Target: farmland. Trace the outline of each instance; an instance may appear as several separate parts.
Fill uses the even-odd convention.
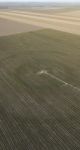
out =
[[[59,9],[54,7],[53,8],[51,3],[49,6],[44,4],[44,8],[41,4],[33,4],[34,8],[31,4],[25,5],[21,3],[18,6],[18,3],[14,4],[10,3],[12,4],[8,4],[10,8],[8,10],[5,3],[4,8],[0,5],[2,9],[0,9],[0,150],[80,150],[80,10],[78,6],[74,8],[63,8],[60,4]],[[39,5],[40,7],[36,6]]]
[[[25,24],[13,21],[1,18],[0,19],[0,36],[9,35],[18,33],[25,32],[33,31],[41,29],[41,27],[35,25]]]
[[[22,33],[14,35],[0,37],[0,149],[3,150],[65,150],[71,150],[80,149],[80,36],[78,35],[68,33],[49,29],[42,29],[38,31],[32,31],[28,33]]]
[[[34,26],[41,28],[44,28],[53,29],[66,32],[80,35],[80,10],[77,9],[77,10],[72,9],[71,11],[65,10],[62,11],[60,10],[56,12],[52,11],[54,10],[47,11],[49,10],[43,11],[44,10],[40,11],[42,10],[32,9],[31,11],[31,9],[26,11],[24,10],[4,10],[6,11],[2,10],[0,12],[0,18],[4,19],[8,19],[9,21],[13,21],[24,25],[23,28],[27,25],[28,27],[28,24]]]

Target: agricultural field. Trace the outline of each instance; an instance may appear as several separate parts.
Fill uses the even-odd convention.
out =
[[[14,35],[4,36],[0,37],[0,149],[3,150],[76,150],[80,150],[80,36],[73,34],[54,30],[50,29],[42,29],[37,31],[32,31],[28,33],[22,33]]]
[[[41,27],[35,25],[25,24],[14,21],[13,21],[6,19],[0,18],[0,36],[9,35],[18,33],[25,32],[33,31],[41,29]]]
[[[0,150],[76,150],[80,150],[80,9],[76,8],[56,9],[50,9],[46,7],[45,9],[34,8],[32,9],[1,9],[0,12]]]
[[[70,9],[72,10],[65,9],[59,10],[55,12],[55,11],[51,9],[52,10],[43,10],[45,11],[41,10],[34,9],[26,10],[13,10],[15,9],[11,10],[10,9],[8,10],[0,10],[0,20],[1,18],[4,19],[8,19],[10,21],[14,21],[18,23],[22,23],[23,24],[23,28],[26,28],[24,27],[25,25],[27,29],[28,24],[34,26],[38,26],[35,28],[42,28],[53,29],[66,32],[80,35],[80,9]]]

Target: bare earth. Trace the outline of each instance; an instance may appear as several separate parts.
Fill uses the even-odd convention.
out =
[[[80,35],[80,10],[68,11],[64,12],[66,11],[64,11],[60,13],[52,14],[54,13],[50,14],[52,13],[47,14],[49,13],[44,14],[46,13],[41,13],[36,11],[32,12],[28,11],[29,12],[25,11],[18,10],[14,11],[10,11],[11,10],[7,11],[0,11],[0,18],[2,18],[18,22],[18,23],[29,24],[33,25],[34,26],[38,26],[40,28],[49,28],[63,31],[76,34]],[[25,25],[23,27],[25,30]],[[18,27],[18,24],[17,25]]]
[[[40,27],[28,24],[25,24],[13,21],[1,18],[0,19],[0,36],[8,35],[17,33],[24,32],[34,31],[40,29]]]

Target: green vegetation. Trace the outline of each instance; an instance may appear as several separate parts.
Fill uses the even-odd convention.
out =
[[[47,30],[42,30],[34,32],[24,33],[10,36],[0,37],[0,144],[1,150],[62,150],[66,150],[70,149],[71,150],[80,149],[80,91],[74,88],[75,87],[80,88],[80,36],[62,32],[51,30],[45,29]],[[51,77],[46,74],[37,74],[42,70],[46,70],[52,75],[72,85],[73,87],[66,85]]]

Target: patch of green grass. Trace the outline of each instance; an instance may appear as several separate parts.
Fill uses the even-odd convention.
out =
[[[63,149],[67,150],[80,149],[80,134],[79,130],[80,124],[80,92],[73,88],[65,85],[57,80],[45,74],[39,75],[37,73],[42,70],[46,70],[52,75],[58,78],[79,88],[80,88],[80,36],[75,35],[63,32],[53,30],[45,29],[46,30],[41,30],[33,32],[25,33],[2,37],[0,37],[0,121],[0,132],[1,150],[7,150],[11,149],[18,150],[23,150],[27,149],[34,150],[63,150]]]

